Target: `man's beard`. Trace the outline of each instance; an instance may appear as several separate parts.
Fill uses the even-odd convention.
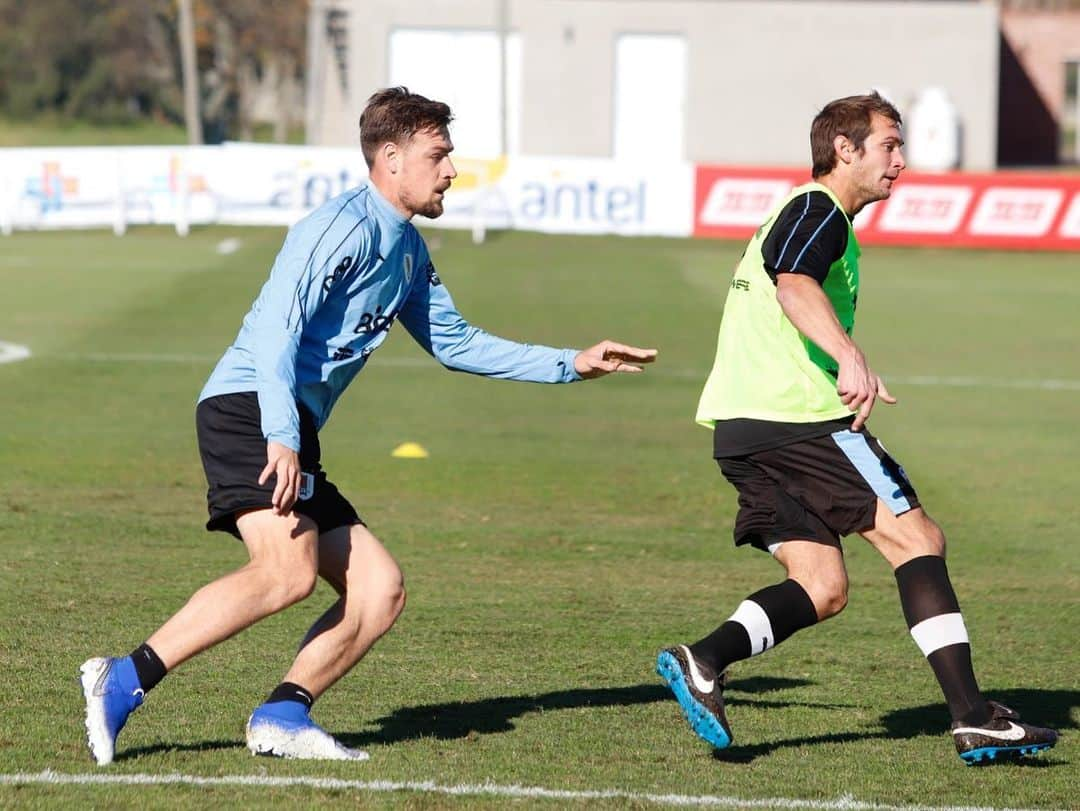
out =
[[[413,210],[418,214],[429,219],[437,218],[444,212],[444,206],[442,200],[431,200],[422,207]]]
[[[430,198],[422,203],[418,203],[413,200],[407,195],[403,195],[402,199],[408,209],[415,215],[419,215],[431,219],[438,218],[443,212],[444,208],[442,199],[436,197]]]
[[[878,182],[866,185],[862,188],[864,200],[863,205],[868,205],[872,203],[887,199],[891,196],[892,190],[891,184],[887,187],[879,180]]]

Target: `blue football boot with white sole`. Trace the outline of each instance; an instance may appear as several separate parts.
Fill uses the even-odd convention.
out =
[[[132,659],[128,657],[118,658],[97,657],[87,660],[81,667],[81,682],[86,705],[85,723],[88,743],[91,753],[98,765],[107,765],[113,761],[116,739],[131,713],[143,703],[144,692],[139,682]]]
[[[261,705],[254,710],[247,724],[246,733],[247,745],[252,754],[297,759],[344,760],[363,761],[369,758],[368,752],[346,748],[317,725],[309,716],[307,707],[303,703],[292,701],[278,701]]]

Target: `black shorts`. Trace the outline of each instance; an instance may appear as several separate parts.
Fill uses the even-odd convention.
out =
[[[209,517],[206,529],[227,531],[240,538],[236,523],[237,514],[246,510],[270,508],[277,475],[271,475],[263,486],[257,482],[267,463],[267,443],[262,434],[260,409],[256,392],[245,392],[211,397],[199,403],[196,410],[196,428],[200,453],[208,484],[207,496]],[[304,406],[298,404],[300,431],[300,463],[305,479],[314,485],[310,497],[297,500],[292,510],[313,519],[322,534],[338,527],[363,523],[353,507],[327,478],[320,464],[321,450],[313,416]]]
[[[735,523],[734,536],[736,545],[749,544],[771,553],[779,543],[790,540],[809,540],[839,547],[839,537],[873,528],[879,498],[896,516],[920,506],[917,496],[903,469],[885,450],[879,441],[865,428],[861,431],[840,430],[829,435],[800,441],[744,456],[717,459],[724,476],[737,488],[739,508]]]

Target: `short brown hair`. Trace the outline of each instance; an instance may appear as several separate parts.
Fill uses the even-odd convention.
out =
[[[892,104],[876,91],[869,94],[846,97],[828,103],[813,120],[810,137],[813,166],[812,175],[815,179],[829,173],[835,168],[837,160],[834,147],[834,140],[839,135],[845,136],[861,151],[871,130],[872,116],[876,112],[899,126],[902,122],[900,114]]]
[[[369,168],[373,167],[376,153],[380,146],[388,142],[404,144],[417,132],[425,130],[440,130],[448,127],[453,118],[452,112],[447,104],[430,100],[418,94],[412,93],[404,86],[379,90],[369,98],[359,120],[362,153]]]

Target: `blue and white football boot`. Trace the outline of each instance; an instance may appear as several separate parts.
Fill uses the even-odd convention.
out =
[[[304,703],[291,701],[279,701],[261,705],[254,710],[247,724],[246,733],[247,745],[252,754],[297,759],[348,760],[357,761],[368,760],[368,752],[345,747],[312,721]]]
[[[116,739],[131,713],[143,703],[144,693],[130,657],[116,658],[97,657],[88,660],[81,665],[81,680],[86,706],[85,723],[88,743],[91,753],[98,765],[107,765],[113,761]]]

